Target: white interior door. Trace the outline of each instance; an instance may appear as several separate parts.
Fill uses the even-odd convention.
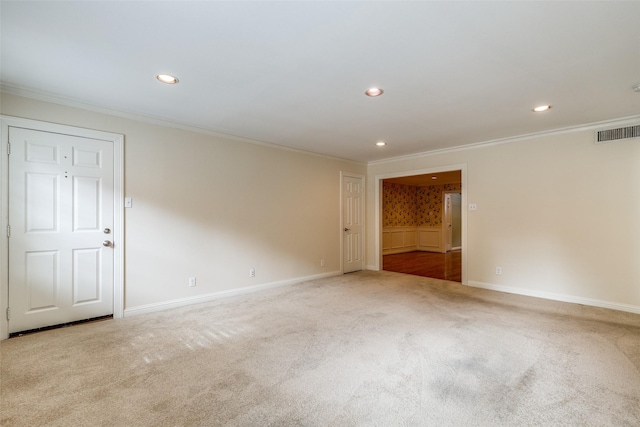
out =
[[[113,314],[114,261],[112,242],[114,218],[114,178],[113,173],[114,151],[112,142],[34,130],[9,127],[9,138],[11,153],[9,160],[9,223],[10,227],[9,248],[9,332],[16,332],[96,317]]]
[[[364,197],[364,178],[362,177],[343,175],[342,180],[342,215],[343,237],[343,272],[346,273],[363,270],[363,219]]]

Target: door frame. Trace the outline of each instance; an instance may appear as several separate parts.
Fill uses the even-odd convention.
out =
[[[377,271],[381,270],[383,265],[382,258],[383,256],[381,247],[382,237],[382,183],[384,179],[429,174],[459,170],[461,173],[461,200],[462,228],[461,232],[462,236],[462,284],[467,285],[467,209],[463,208],[467,205],[467,164],[456,164],[453,165],[414,170],[376,175],[374,180],[374,240],[373,244],[374,248],[374,264],[369,266],[369,268]]]
[[[114,250],[113,318],[122,318],[124,314],[124,196],[123,188],[124,184],[124,135],[112,133],[10,116],[0,115],[0,183],[0,272],[0,336],[0,340],[8,338],[8,322],[6,314],[9,302],[9,285],[8,281],[9,255],[9,238],[7,237],[9,197],[8,172],[9,160],[8,151],[9,127],[15,127],[82,137],[112,142],[114,150],[114,219],[113,228]]]
[[[340,200],[339,206],[340,210],[340,222],[339,234],[340,250],[340,272],[344,274],[344,247],[343,200],[343,186],[344,178],[347,177],[357,178],[361,180],[363,189],[361,201],[362,205],[360,211],[360,218],[362,226],[361,252],[362,256],[362,270],[365,270],[366,262],[365,263],[366,239],[366,228],[365,219],[366,199],[365,201],[366,193],[366,176],[361,174],[340,171],[340,190],[339,194]]]

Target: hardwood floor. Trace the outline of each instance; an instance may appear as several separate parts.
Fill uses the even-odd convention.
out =
[[[459,282],[461,282],[461,251],[457,250],[446,253],[441,253],[418,251],[383,256],[383,270],[441,279]]]

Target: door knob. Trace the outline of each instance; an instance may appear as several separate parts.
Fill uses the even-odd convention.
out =
[[[112,246],[112,242],[108,240],[106,240],[102,242],[103,246],[107,247],[111,247]]]
[[[346,228],[345,226],[344,231],[346,232],[352,230],[350,228]]]

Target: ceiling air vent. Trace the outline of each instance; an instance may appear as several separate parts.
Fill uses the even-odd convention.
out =
[[[636,138],[640,138],[640,125],[634,125],[636,126],[631,126],[612,129],[602,130],[596,132],[596,144],[600,144],[604,143],[613,142],[626,139]]]

